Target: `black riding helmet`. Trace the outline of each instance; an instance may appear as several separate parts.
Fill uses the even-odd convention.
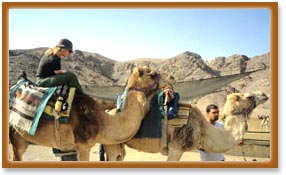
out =
[[[61,39],[56,46],[63,48],[64,48],[68,49],[70,53],[73,53],[73,45],[71,41],[67,39],[63,38],[65,39]]]

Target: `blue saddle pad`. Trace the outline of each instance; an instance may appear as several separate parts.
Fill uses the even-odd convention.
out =
[[[138,131],[134,137],[137,138],[161,138],[162,123],[162,119],[164,114],[162,110],[163,98],[163,91],[161,90],[159,90],[155,96],[153,98],[150,103],[150,109],[149,111],[144,118]]]

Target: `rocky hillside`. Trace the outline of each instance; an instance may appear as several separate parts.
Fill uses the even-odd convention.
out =
[[[177,82],[208,78],[243,72],[261,67],[262,62],[269,66],[270,62],[269,54],[255,57],[251,59],[243,55],[233,55],[227,58],[225,57],[218,57],[211,61],[204,62],[200,55],[188,51],[171,58],[165,59],[138,59],[125,62],[121,62],[110,59],[96,53],[92,53],[76,50],[71,56],[70,58],[62,60],[62,68],[74,72],[79,78],[81,85],[102,86],[123,85],[133,67],[142,65],[146,65],[152,68],[163,72],[167,72],[174,76]],[[35,48],[37,49],[21,50],[9,50],[9,77],[10,75],[9,83],[15,83],[22,70],[25,70],[31,80],[35,80],[35,76],[38,64],[43,53],[46,48]]]
[[[143,65],[149,66],[153,69],[163,72],[169,73],[174,77],[176,82],[182,82],[196,80],[205,79],[233,74],[248,72],[253,70],[262,69],[261,71],[255,72],[238,80],[226,85],[224,88],[229,87],[234,88],[242,92],[256,91],[259,90],[264,92],[269,95],[271,94],[270,73],[270,66],[271,58],[269,52],[263,55],[250,58],[244,55],[235,54],[229,57],[217,57],[210,61],[204,61],[201,56],[195,53],[187,51],[171,58],[161,59],[140,59],[124,62],[116,61],[105,57],[97,53],[92,53],[76,50],[69,58],[62,61],[62,68],[73,72],[79,77],[80,83],[84,86],[109,86],[124,85],[125,81],[133,67]],[[36,49],[22,50],[9,50],[9,84],[15,84],[17,78],[24,69],[26,71],[30,80],[35,81],[35,76],[38,64],[43,53],[48,48],[34,48]],[[208,103],[216,103],[222,108],[226,95],[226,91],[219,91],[224,89],[222,88],[215,92],[202,97],[198,97],[196,102],[203,112],[205,107]],[[258,109],[257,114],[262,113],[270,114],[270,100],[264,105]]]

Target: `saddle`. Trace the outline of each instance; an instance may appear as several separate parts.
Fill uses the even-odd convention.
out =
[[[64,85],[62,86],[58,86],[56,91],[51,100],[49,100],[44,110],[44,114],[52,117],[53,115],[54,117],[54,111],[56,111],[60,118],[61,117],[69,117],[71,109],[74,96],[76,89],[73,87],[68,87]]]
[[[178,111],[177,116],[178,117],[174,118],[168,120],[168,125],[172,127],[183,127],[181,126],[186,125],[189,119],[190,112],[192,107],[191,104],[189,104],[179,103],[178,106]]]
[[[27,132],[31,135],[35,135],[35,134],[40,118],[45,117],[46,120],[49,115],[51,120],[55,118],[53,118],[54,110],[60,117],[64,117],[68,118],[71,108],[75,90],[74,88],[62,87],[39,87],[31,81],[25,79],[21,79],[10,89],[9,100],[9,123],[19,129]],[[56,99],[60,97],[62,98],[62,104],[58,110],[56,111],[55,106],[57,103]]]

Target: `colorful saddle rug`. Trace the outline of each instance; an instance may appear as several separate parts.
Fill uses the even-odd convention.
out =
[[[10,89],[9,100],[9,124],[29,133],[31,135],[35,135],[38,125],[39,121],[42,116],[52,116],[52,110],[51,106],[55,103],[55,99],[50,97],[56,97],[58,87],[39,87],[27,80],[21,80]],[[73,94],[72,93],[72,98],[68,97],[71,101],[68,110],[65,110],[65,112],[58,114],[61,116],[68,116],[71,107],[72,101],[74,94],[74,90],[72,90]]]

